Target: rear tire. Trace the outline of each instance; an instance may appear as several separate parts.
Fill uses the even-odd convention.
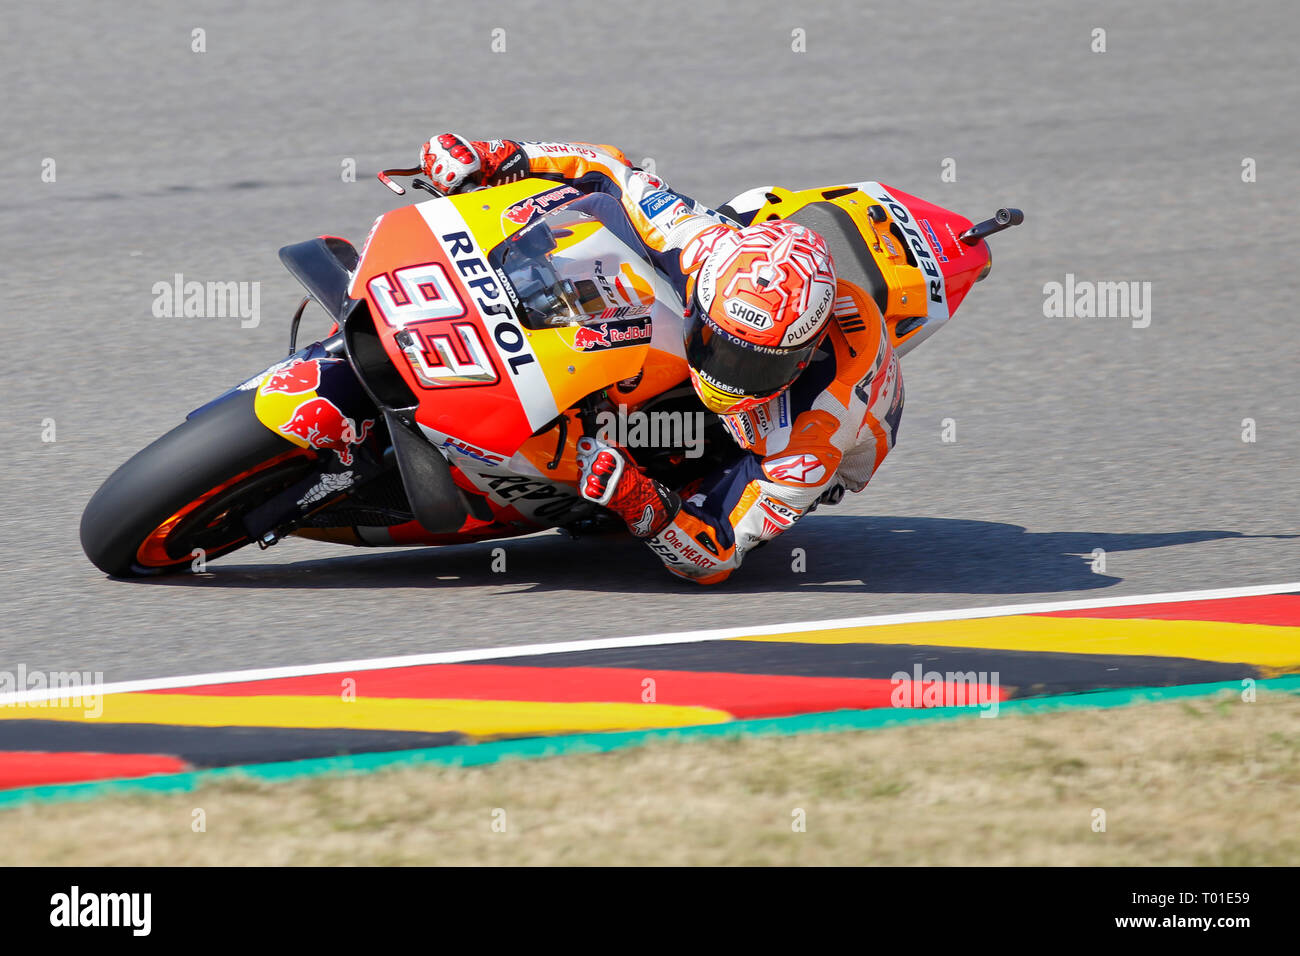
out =
[[[254,389],[238,393],[182,423],[128,460],[105,481],[86,506],[80,525],[80,540],[87,557],[106,574],[117,576],[132,576],[190,570],[200,548],[204,560],[211,560],[250,543],[240,521],[245,513],[308,474],[315,466],[315,455],[268,430],[253,413]]]

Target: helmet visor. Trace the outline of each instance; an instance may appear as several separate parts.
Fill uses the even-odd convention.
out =
[[[768,398],[779,393],[789,386],[806,366],[821,343],[822,336],[788,349],[756,346],[730,334],[713,323],[696,303],[685,319],[685,353],[688,364],[707,383],[723,392],[734,394],[739,398]]]

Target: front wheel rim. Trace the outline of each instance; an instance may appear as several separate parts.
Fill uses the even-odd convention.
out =
[[[249,510],[300,479],[314,458],[310,453],[295,449],[263,462],[200,495],[165,520],[141,542],[136,555],[136,563],[141,569],[156,571],[182,564],[198,557],[212,557],[248,542],[240,521]]]

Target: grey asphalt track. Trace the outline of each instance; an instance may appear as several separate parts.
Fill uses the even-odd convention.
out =
[[[5,10],[0,38],[0,259],[4,274],[0,546],[0,669],[102,670],[108,680],[390,654],[903,611],[1269,583],[1300,578],[1300,349],[1295,328],[1299,83],[1296,10],[1291,2],[1066,3],[583,3],[536,4],[25,4]],[[76,533],[83,504],[112,469],[207,399],[282,355],[298,290],[275,259],[278,246],[327,232],[362,240],[374,216],[402,202],[372,180],[382,165],[409,165],[426,135],[448,128],[479,136],[616,142],[687,193],[714,204],[752,184],[804,186],[874,178],[979,218],[1008,203],[1025,209],[1026,225],[994,242],[994,269],[942,333],[908,357],[901,441],[867,492],[814,516],[751,558],[732,582],[711,591],[677,583],[635,542],[544,536],[507,542],[507,573],[490,573],[490,545],[373,553],[296,540],[230,556],[204,576],[138,583],[107,580],[83,558]],[[261,321],[153,318],[153,285],[178,273],[189,279],[261,282]],[[1043,285],[1073,273],[1079,280],[1151,282],[1150,327],[1121,318],[1045,318]],[[791,571],[794,547],[806,549],[807,572]],[[1106,29],[1106,53],[1092,52],[1093,28]],[[206,30],[206,53],[191,52],[193,29]],[[806,30],[806,53],[791,52],[793,29]],[[956,160],[956,182],[940,181],[944,158]],[[1241,181],[1245,157],[1256,160],[1257,182]],[[43,159],[55,159],[56,181],[41,181]],[[1106,551],[1104,575],[1090,569],[1095,548]],[[346,159],[356,160],[357,182],[341,180]],[[1242,442],[1245,418],[1256,422],[1257,441]],[[493,29],[504,29],[505,52],[492,52]],[[940,440],[949,417],[958,440]]]

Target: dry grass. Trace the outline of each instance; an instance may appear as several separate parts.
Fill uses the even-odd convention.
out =
[[[1069,865],[1300,864],[1300,697],[1262,694],[1255,704],[1230,699],[963,721],[856,733],[667,743],[613,754],[511,762],[475,769],[403,769],[363,776],[322,778],[279,784],[226,781],[183,796],[145,796],[0,810],[0,864],[381,864],[1008,864]],[[206,813],[206,832],[191,830],[193,809]],[[795,808],[806,812],[806,832],[792,831]],[[492,830],[494,808],[505,810],[505,832]],[[1106,811],[1106,832],[1092,829],[1096,807]]]

